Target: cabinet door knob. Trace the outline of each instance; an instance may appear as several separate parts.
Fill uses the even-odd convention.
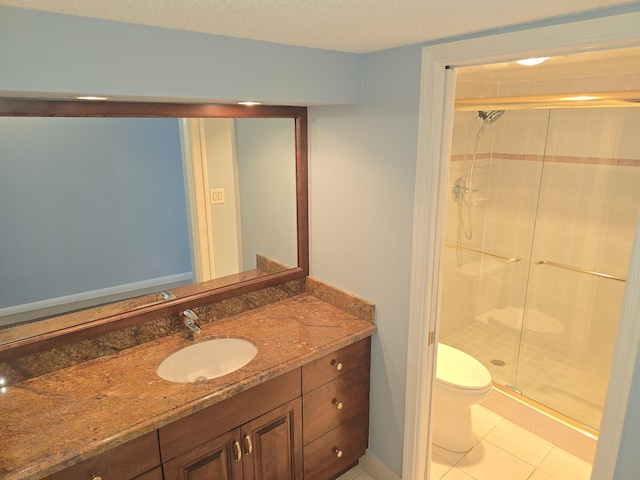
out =
[[[343,369],[343,365],[342,363],[337,361],[338,360],[333,359],[331,362],[332,367],[333,366],[339,371]]]
[[[345,405],[341,402],[339,402],[335,397],[332,402],[336,407],[338,410],[342,410],[344,406]]]
[[[333,452],[337,458],[341,458],[343,456],[344,452],[336,447],[334,447],[333,450]]]
[[[94,474],[92,474],[91,480],[102,480],[102,477]]]
[[[250,455],[252,452],[252,443],[250,435],[245,435],[244,439],[245,441],[245,447],[246,445],[245,453],[246,455]]]
[[[235,461],[236,463],[240,461],[242,457],[242,450],[239,442],[238,441],[234,441],[234,445],[236,450],[236,456]]]

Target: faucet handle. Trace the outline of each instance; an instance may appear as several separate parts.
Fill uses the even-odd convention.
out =
[[[190,309],[187,309],[182,312],[181,311],[181,315],[185,317],[189,320],[194,321],[198,319],[198,318],[197,314]]]
[[[199,317],[191,309],[187,309],[180,314],[184,317],[184,323],[186,327],[190,330],[191,334],[196,334],[201,333],[201,329],[195,322]]]

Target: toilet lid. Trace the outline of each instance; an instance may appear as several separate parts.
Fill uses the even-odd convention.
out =
[[[483,364],[473,357],[461,351],[439,342],[437,354],[436,381],[445,387],[451,387],[456,389],[473,390],[484,390],[491,386],[491,376],[488,370]]]

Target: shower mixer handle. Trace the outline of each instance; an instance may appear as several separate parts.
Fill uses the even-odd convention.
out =
[[[479,190],[475,189],[469,189],[466,185],[466,183],[462,177],[457,178],[451,187],[451,194],[454,201],[458,201],[463,198],[465,194],[471,193],[475,193]]]

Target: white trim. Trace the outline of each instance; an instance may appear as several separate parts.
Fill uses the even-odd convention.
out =
[[[413,402],[406,401],[404,443],[404,451],[414,451],[413,457],[403,456],[403,477],[413,479],[428,478],[430,451],[430,427],[432,386],[435,369],[435,347],[428,344],[429,332],[437,332],[439,284],[444,227],[435,227],[444,221],[444,209],[439,206],[446,203],[446,197],[448,173],[448,163],[432,162],[418,162],[416,176],[412,254],[412,269],[409,319],[407,378],[406,398],[417,399]],[[451,138],[455,85],[455,73],[446,74],[445,69],[424,68],[431,60],[427,51],[423,51],[423,92],[421,96],[421,112],[430,107],[433,116],[420,115],[419,131],[427,133],[418,137],[418,158],[449,158],[450,146],[443,138]],[[429,95],[436,92],[442,92],[438,98]]]
[[[603,479],[612,478],[621,441],[629,397],[633,381],[633,377],[640,346],[640,287],[640,221],[636,231],[627,279],[614,355],[599,436],[591,479]]]
[[[56,307],[74,304],[73,309],[84,308],[109,301],[113,301],[117,299],[123,299],[122,294],[126,294],[126,299],[146,293],[158,292],[163,289],[172,288],[187,282],[191,283],[192,277],[191,271],[183,273],[130,283],[58,297],[0,309],[0,325],[15,323],[17,321],[24,321],[30,318],[24,318],[16,319],[15,316],[25,314],[29,316],[31,312],[38,310],[37,317],[44,316],[47,312],[40,312],[44,309],[52,309]],[[13,315],[12,319],[5,318]]]
[[[376,480],[400,480],[400,477],[390,470],[376,457],[368,450],[367,450],[364,456],[359,459],[359,465],[364,471]]]
[[[443,227],[441,220],[445,207],[446,174],[441,174],[447,167],[451,136],[437,126],[448,123],[453,104],[448,105],[449,112],[442,106],[447,94],[444,78],[445,67],[490,63],[532,56],[547,56],[640,45],[640,11],[627,14],[531,29],[429,46],[423,48],[418,150],[414,210],[414,222],[407,366],[403,478],[410,480],[426,479],[429,461],[428,452],[430,440],[429,425],[430,398],[435,349],[428,347],[428,331],[438,325],[439,256],[442,248]],[[625,344],[634,341],[637,346],[640,337],[618,345],[612,374],[618,374],[626,379],[616,393],[609,392],[605,406],[605,419],[609,418],[614,399],[618,400],[615,408],[626,412],[628,392],[622,391],[630,386],[630,371],[619,368],[621,364],[635,365],[635,359]],[[600,473],[597,480],[605,480],[613,477],[619,442],[612,441],[612,445],[600,441],[596,454],[595,467]],[[603,422],[601,434],[618,440],[622,433],[621,426]],[[640,310],[640,295],[627,294],[626,309],[630,312]],[[631,281],[626,282],[628,292],[638,292],[640,288]],[[629,315],[622,315],[620,329],[626,332]],[[640,258],[634,257],[630,270],[640,270]],[[640,329],[633,334],[640,335]]]
[[[238,266],[238,272],[246,270],[244,266],[243,233],[242,228],[242,219],[240,191],[240,182],[238,158],[237,119],[233,119],[231,123],[231,137],[234,186],[235,203],[236,209],[235,215],[236,221],[237,250]]]
[[[211,222],[211,209],[209,199],[206,148],[203,119],[180,119],[180,129],[187,213],[189,226],[190,246],[194,282],[209,280],[215,277],[215,268],[213,246],[213,232]]]

